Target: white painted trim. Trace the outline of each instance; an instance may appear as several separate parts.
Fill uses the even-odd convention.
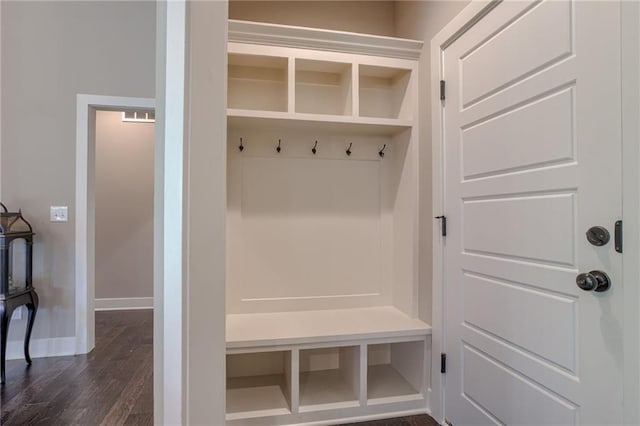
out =
[[[443,78],[442,52],[449,45],[475,24],[478,20],[496,6],[499,2],[474,1],[463,10],[431,40],[431,61],[432,149],[432,204],[433,208],[432,216],[447,215],[445,208],[444,174],[443,125],[443,107],[439,97],[440,89],[440,82]],[[432,229],[433,241],[432,320],[431,394],[430,403],[433,418],[443,425],[445,412],[444,397],[446,381],[440,371],[440,358],[439,354],[444,352],[445,333],[444,322],[445,314],[444,279],[445,248],[446,240],[441,235],[439,222],[434,220]]]
[[[62,337],[60,338],[52,338],[32,339],[30,343],[30,354],[32,358],[54,357],[63,356],[70,356],[75,354],[76,350],[76,337]],[[23,340],[18,341],[9,341],[7,347],[7,360],[25,359],[24,358]]]
[[[187,38],[188,25],[186,0],[157,2],[156,39],[156,95],[158,102],[156,113],[155,149],[154,222],[154,296],[155,300],[154,323],[160,326],[154,330],[154,423],[161,425],[171,425],[186,424],[187,408],[186,363],[182,360],[187,349],[184,337],[186,307],[183,282],[183,193],[184,181],[183,166],[184,134],[188,127],[185,123],[185,71],[187,56]]]
[[[248,43],[253,44],[329,51],[360,54],[416,60],[420,57],[423,41],[362,34],[340,31],[264,23],[234,20],[229,20],[229,42]]]
[[[155,100],[144,98],[120,97],[77,94],[76,142],[76,149],[75,250],[75,292],[76,296],[75,325],[76,345],[75,352],[81,354],[90,352],[95,347],[95,333],[94,306],[95,283],[93,267],[94,240],[93,221],[92,189],[89,180],[89,165],[92,160],[90,155],[91,149],[90,139],[96,136],[91,134],[95,109],[115,109],[128,108],[151,109],[155,108]]]
[[[417,409],[413,410],[409,410],[394,412],[368,415],[348,417],[318,421],[300,423],[292,426],[327,426],[339,424],[347,424],[371,421],[389,419],[390,414],[396,417],[405,417],[426,414],[430,414],[429,410],[421,409]]]
[[[131,310],[138,310],[153,309],[153,297],[136,297],[132,298],[103,298],[95,299],[95,311]]]
[[[624,239],[623,256],[624,298],[623,327],[624,355],[624,402],[624,424],[640,424],[640,408],[638,404],[640,400],[640,318],[637,307],[640,303],[640,292],[637,279],[640,274],[640,176],[637,165],[640,161],[640,85],[638,80],[640,76],[640,5],[636,2],[622,2],[621,6],[622,110],[622,134],[623,170],[622,183]]]

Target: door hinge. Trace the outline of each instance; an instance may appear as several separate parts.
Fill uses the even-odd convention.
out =
[[[623,222],[620,220],[615,222],[614,239],[614,244],[616,252],[621,253],[623,253]]]
[[[446,355],[445,353],[441,353],[441,370],[440,370],[442,374],[445,374],[446,372]]]
[[[440,83],[440,100],[444,101],[446,97],[445,94],[445,88],[446,84],[444,80],[441,80]]]
[[[435,219],[440,219],[441,221],[441,235],[444,237],[446,237],[447,233],[447,220],[446,216],[442,215],[440,216],[436,216]]]

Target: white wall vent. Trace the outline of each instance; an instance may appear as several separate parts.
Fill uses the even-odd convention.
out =
[[[122,122],[155,122],[155,111],[124,111],[122,114]]]

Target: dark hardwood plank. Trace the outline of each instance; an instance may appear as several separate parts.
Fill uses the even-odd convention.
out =
[[[416,415],[407,417],[379,420],[357,423],[346,424],[341,426],[440,426],[434,419],[427,415]]]

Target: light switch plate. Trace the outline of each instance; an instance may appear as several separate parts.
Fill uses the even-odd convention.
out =
[[[68,207],[66,206],[51,206],[50,209],[50,221],[53,222],[68,222]]]

